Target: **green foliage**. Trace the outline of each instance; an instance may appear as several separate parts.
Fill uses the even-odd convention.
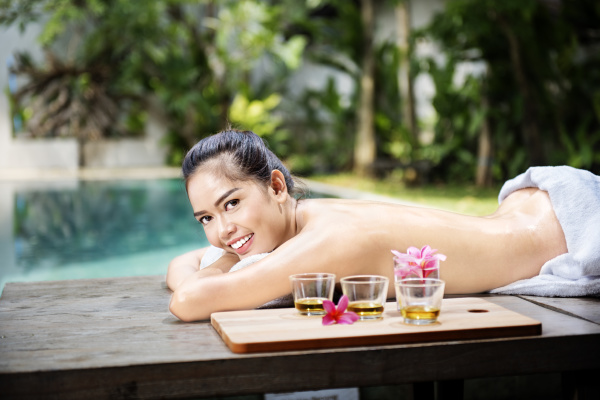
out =
[[[385,41],[376,49],[375,94],[375,128],[378,142],[379,158],[386,160],[397,160],[399,165],[407,165],[411,163],[414,151],[418,146],[411,134],[406,128],[402,119],[401,110],[402,102],[406,100],[401,98],[399,91],[398,75],[399,63],[401,55],[394,41]]]
[[[127,0],[91,0],[83,2],[76,0],[42,0],[20,1],[3,0],[0,23],[25,25],[33,21],[46,21],[40,40],[47,52],[65,68],[40,67],[51,79],[75,90],[86,82],[96,85],[120,111],[112,114],[113,125],[139,126],[140,118],[133,115],[144,108],[164,115],[170,133],[165,142],[173,149],[169,161],[178,163],[184,151],[201,138],[225,127],[228,120],[228,109],[238,92],[251,101],[283,92],[286,73],[299,66],[305,39],[293,35],[284,37],[282,27],[297,16],[298,8],[290,0],[272,4],[256,0],[224,1],[163,0],[140,3]],[[272,73],[256,83],[250,75],[260,65],[268,65]],[[92,106],[77,110],[83,115],[90,115],[93,111]],[[52,115],[54,109],[47,105],[45,112]],[[100,135],[107,136],[107,130],[100,127]],[[31,102],[41,94],[33,91]],[[28,78],[35,82],[37,75],[28,74]],[[49,105],[57,96],[44,102]]]
[[[351,164],[354,135],[355,114],[353,106],[356,100],[344,98],[337,89],[333,78],[329,78],[323,90],[306,89],[298,102],[299,108],[296,112],[298,120],[295,128],[300,127],[300,132],[293,136],[290,146],[295,150],[286,158],[292,170],[299,174],[311,174],[317,172],[327,172],[348,169]]]
[[[357,118],[363,41],[359,2],[342,0],[278,1],[244,0],[163,0],[140,3],[127,0],[0,0],[0,24],[25,26],[35,20],[44,24],[40,40],[48,56],[46,63],[34,66],[24,55],[16,69],[35,83],[12,100],[13,111],[30,124],[38,123],[37,134],[88,136],[140,135],[149,116],[167,120],[169,134],[164,141],[171,149],[168,163],[179,164],[186,150],[202,137],[224,128],[228,124],[257,131],[299,173],[347,170],[351,167]],[[397,76],[401,58],[394,36],[376,43],[375,125],[379,162],[387,168],[423,166],[431,180],[472,181],[476,170],[478,142],[484,122],[491,129],[493,153],[492,175],[500,182],[535,164],[567,164],[600,172],[600,4],[595,0],[578,0],[555,3],[536,0],[449,0],[428,27],[414,34],[413,47],[424,41],[435,42],[440,48],[435,56],[411,59],[412,74],[429,73],[437,89],[433,100],[436,116],[417,139],[408,131],[402,118]],[[324,85],[289,97],[288,78],[304,59],[332,69],[339,75],[352,81],[350,90],[341,91],[333,77]],[[457,71],[471,61],[485,66],[485,73],[468,76],[457,83]],[[390,12],[399,1],[376,2]]]
[[[229,120],[234,127],[238,127],[245,130],[250,130],[267,140],[271,149],[277,154],[283,157],[289,154],[290,150],[288,147],[289,133],[286,129],[282,127],[283,117],[274,114],[274,110],[277,108],[281,101],[281,96],[275,92],[262,100],[257,99],[250,101],[243,94],[238,93],[235,97],[229,109]]]
[[[352,80],[353,90],[349,95],[340,91],[334,78],[330,76],[321,88],[307,88],[285,105],[286,119],[283,124],[292,134],[289,139],[288,151],[283,154],[292,170],[299,174],[309,174],[317,172],[328,172],[349,169],[352,164],[358,93],[358,80],[360,76],[360,53],[361,29],[360,10],[356,3],[341,0],[306,1],[305,17],[296,19],[288,29],[290,33],[301,35],[306,38],[307,44],[304,54],[305,58],[318,65],[327,67],[335,71],[339,75]]]
[[[408,186],[403,179],[399,179],[393,174],[387,177],[375,179],[362,177],[358,177],[354,174],[340,173],[341,174],[318,175],[310,177],[313,180],[343,187],[396,198],[409,204],[440,209],[470,215],[489,215],[498,209],[498,193],[499,187],[491,187],[485,188],[477,187],[471,184],[430,184],[418,186]]]
[[[598,28],[600,24],[600,5],[592,0],[562,2],[553,7],[547,3],[534,0],[481,1],[477,0],[454,0],[446,2],[446,9],[436,17],[427,29],[416,34],[417,39],[429,38],[435,40],[442,49],[445,59],[439,57],[422,60],[421,65],[434,78],[436,93],[433,103],[439,118],[435,128],[436,142],[442,143],[435,175],[443,179],[454,179],[461,177],[471,179],[476,166],[477,135],[484,117],[488,119],[493,138],[494,159],[493,170],[495,178],[500,181],[513,176],[532,165],[547,164],[552,165],[567,164],[599,172],[600,136],[600,120],[596,105],[600,96],[600,60]],[[464,85],[456,87],[453,83],[454,71],[461,62],[485,62],[487,74],[467,79]],[[484,98],[490,106],[486,110]]]

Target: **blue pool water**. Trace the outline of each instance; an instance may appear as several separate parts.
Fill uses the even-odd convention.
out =
[[[165,274],[169,260],[179,254],[208,245],[201,226],[194,220],[182,181],[178,179],[123,181],[80,181],[57,183],[20,184],[5,182],[0,183],[0,292],[7,282],[14,282]]]

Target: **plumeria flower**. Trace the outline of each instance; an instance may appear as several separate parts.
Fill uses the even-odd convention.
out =
[[[401,253],[395,250],[390,251],[395,255],[394,259],[397,263],[401,263],[405,265],[404,268],[395,268],[395,275],[401,279],[404,279],[407,275],[415,274],[422,278],[426,278],[431,274],[438,269],[439,261],[446,261],[446,256],[442,254],[434,254],[438,250],[432,249],[428,244],[422,248],[410,247],[407,249],[407,253]]]
[[[422,273],[420,266],[413,262],[409,262],[406,268],[395,268],[394,272],[396,276],[400,279],[404,279],[408,276],[413,274],[418,276],[421,277]]]
[[[347,307],[349,301],[347,296],[343,295],[338,302],[337,309],[335,305],[332,301],[328,300],[324,300],[323,303],[324,308],[327,314],[323,316],[322,323],[324,325],[330,325],[335,323],[342,324],[352,324],[359,319],[358,315],[353,312],[346,312]]]

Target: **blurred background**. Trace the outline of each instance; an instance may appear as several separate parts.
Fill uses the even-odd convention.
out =
[[[170,255],[203,243],[186,206],[185,191],[178,180],[155,182],[156,170],[179,166],[187,150],[200,139],[228,126],[257,132],[297,175],[324,182],[377,192],[459,212],[484,214],[495,209],[498,186],[533,165],[569,165],[600,173],[600,3],[596,0],[201,0],[160,0],[137,2],[126,0],[0,0],[0,191],[0,249],[8,260],[0,268],[7,275],[29,280],[23,270],[42,263],[26,257],[57,258],[53,266],[76,265],[67,272],[34,279],[72,277],[81,263],[171,248],[142,271],[163,273]],[[120,172],[145,167],[143,181],[93,183],[89,181],[56,179],[60,176],[81,176],[77,171],[109,169]],[[151,231],[183,232],[181,237],[151,238]],[[55,171],[52,183],[35,178]],[[63,247],[76,258],[55,257]],[[101,246],[93,257],[86,246]],[[181,208],[181,218],[168,213]]]
[[[600,167],[600,7],[595,0],[421,0],[417,1],[371,0],[277,0],[205,1],[161,0],[137,3],[124,0],[18,1],[3,0],[1,4],[2,44],[2,119],[3,153],[7,153],[7,140],[38,138],[74,138],[77,142],[78,166],[144,165],[141,152],[156,159],[155,163],[179,165],[187,149],[199,139],[221,129],[227,124],[257,132],[298,173],[304,175],[348,171],[380,177],[392,176],[410,183],[461,181],[487,185],[510,178],[532,165],[570,165],[598,172]],[[127,148],[117,148],[113,140],[148,137]],[[1,168],[10,168],[6,161],[17,156],[3,154]]]

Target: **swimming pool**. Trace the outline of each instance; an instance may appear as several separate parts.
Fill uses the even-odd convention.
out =
[[[194,220],[182,180],[176,179],[158,179],[156,180],[77,181],[35,183],[0,182],[0,293],[7,282],[16,282],[165,274],[169,260],[179,254],[208,245],[201,226]]]

